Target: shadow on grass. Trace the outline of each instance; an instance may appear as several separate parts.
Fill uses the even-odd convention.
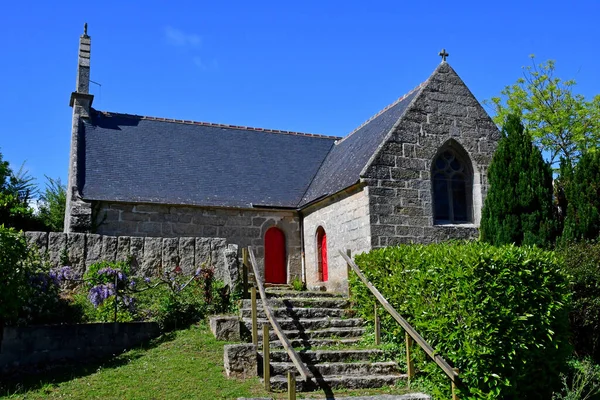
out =
[[[77,378],[83,377],[94,373],[101,369],[107,369],[118,368],[144,356],[144,352],[165,343],[175,339],[175,332],[172,331],[164,333],[160,336],[132,349],[127,350],[120,354],[91,360],[88,362],[64,362],[59,365],[55,365],[34,370],[30,369],[19,370],[9,374],[0,375],[0,397],[22,394],[32,391],[37,391],[45,387],[52,386]]]

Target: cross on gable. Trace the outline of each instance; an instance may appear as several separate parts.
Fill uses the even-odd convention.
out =
[[[449,52],[448,54],[445,49],[441,49],[443,50],[437,54],[442,57],[442,62],[446,62],[446,58],[449,56]]]

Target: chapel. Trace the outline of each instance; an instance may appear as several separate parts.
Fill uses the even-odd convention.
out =
[[[73,110],[65,232],[92,232],[104,235],[152,237],[205,237],[222,238],[241,247],[252,246],[267,283],[287,283],[299,277],[311,288],[341,292],[347,287],[347,268],[338,250],[360,253],[376,248],[407,243],[425,243],[477,237],[483,202],[488,190],[487,169],[500,136],[495,124],[448,62],[445,50],[440,53],[442,60],[427,80],[389,105],[344,137],[327,136],[287,131],[162,118],[93,109],[93,95],[89,93],[91,41],[86,29],[80,38],[76,87],[69,100]]]

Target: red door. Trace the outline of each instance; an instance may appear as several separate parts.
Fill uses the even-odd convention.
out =
[[[279,229],[274,227],[267,230],[265,237],[265,282],[270,283],[287,283],[286,274],[286,262],[285,239],[284,233]]]
[[[324,282],[328,280],[328,275],[327,252],[327,243],[326,234],[323,228],[319,226],[317,233],[318,260],[319,274],[320,279]]]

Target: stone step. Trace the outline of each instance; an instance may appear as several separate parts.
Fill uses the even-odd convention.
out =
[[[316,377],[336,375],[359,375],[363,376],[376,375],[386,375],[401,374],[397,362],[386,362],[344,362],[328,363],[308,364],[307,367]],[[271,376],[283,375],[287,376],[287,372],[291,371],[296,374],[297,370],[294,364],[290,362],[271,362]]]
[[[422,393],[407,393],[409,394],[398,395],[382,394],[370,396],[364,396],[342,397],[335,397],[336,400],[431,400],[431,397],[429,395]],[[237,398],[237,400],[275,400],[271,397],[263,398],[258,398],[254,397],[252,398]]]
[[[302,339],[298,338],[290,339],[290,342],[294,348],[298,348],[305,349],[326,347],[343,345],[344,346],[354,346],[360,344],[362,338],[358,337],[359,338],[321,339]],[[270,341],[270,348],[283,348],[279,340]],[[262,353],[262,340],[259,340],[258,347]]]
[[[275,308],[345,308],[349,306],[349,300],[338,298],[301,298],[297,297],[287,298],[280,297],[278,298],[268,298],[267,301],[270,307]],[[251,299],[243,299],[241,305],[243,309],[251,309]],[[262,301],[257,301],[257,307],[262,308]]]
[[[349,318],[345,319],[339,318],[320,318],[302,319],[280,318],[277,320],[283,330],[300,330],[298,329],[311,330],[332,328],[353,327],[364,327],[364,320],[361,318]],[[248,331],[251,331],[252,323],[251,318],[244,318],[243,321]],[[259,328],[264,324],[270,322],[266,319],[258,318],[257,321]]]
[[[343,298],[348,298],[345,295],[336,293],[321,291],[304,291],[284,290],[266,289],[266,293],[268,298],[276,298],[280,297],[289,298]]]
[[[355,389],[378,388],[386,386],[394,386],[397,382],[407,380],[407,374],[393,374],[389,375],[365,375],[361,376],[353,375],[328,375],[305,382],[296,378],[296,387],[297,391],[313,391],[321,389],[325,390],[332,389]],[[271,387],[273,390],[282,391],[287,390],[287,376],[278,375],[270,378]]]
[[[265,289],[270,288],[268,289],[277,290],[293,290],[292,286],[288,284],[282,284],[268,283],[264,283],[264,285]]]
[[[350,327],[352,328],[331,328],[315,330],[294,330],[288,331],[284,330],[284,335],[291,340],[295,339],[300,340],[323,339],[350,338],[357,338],[362,336],[365,332],[365,328]],[[278,340],[275,332],[270,328],[269,335],[269,340],[272,341]],[[262,341],[262,329],[259,329],[258,333],[259,341]]]
[[[355,313],[351,310],[335,308],[284,308],[272,308],[275,319],[288,318],[296,319],[319,318],[329,317],[333,318],[348,317],[352,317]],[[247,308],[240,309],[242,318],[251,318],[251,309]],[[266,316],[262,307],[258,307],[257,312],[257,317],[265,319]]]
[[[343,362],[356,361],[375,361],[384,357],[384,351],[377,349],[360,349],[355,350],[349,349],[343,350],[303,350],[298,352],[303,362],[310,364]],[[273,362],[291,362],[290,358],[286,351],[277,350],[270,352],[270,357]]]

